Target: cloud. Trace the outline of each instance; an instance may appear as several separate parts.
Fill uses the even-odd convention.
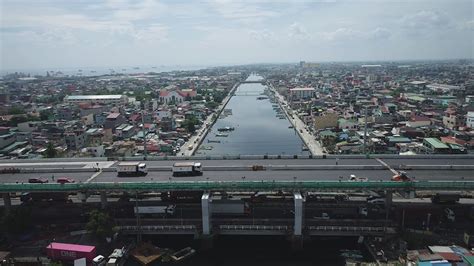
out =
[[[311,38],[310,37],[310,35],[308,32],[305,27],[300,24],[296,22],[295,22],[289,26],[288,32],[288,36],[292,39],[302,40]]]
[[[248,24],[253,23],[259,23],[269,18],[276,17],[280,15],[280,13],[272,10],[264,9],[263,7],[248,1],[242,1],[220,0],[209,1],[211,8],[215,10],[220,16],[226,19],[229,19]]]
[[[354,30],[351,28],[341,27],[343,28],[339,28],[334,31],[330,32],[326,32],[322,33],[323,38],[328,41],[344,41],[351,40],[361,35],[362,34],[358,31]]]
[[[370,39],[377,40],[382,40],[390,38],[390,36],[393,34],[388,29],[380,27],[377,27],[377,28],[367,33],[367,37]]]
[[[420,30],[427,29],[431,29],[435,28],[436,29],[450,27],[451,25],[451,19],[445,14],[440,12],[428,10],[421,10],[416,13],[403,16],[400,21],[402,27],[409,29]]]
[[[466,21],[463,23],[462,23],[460,28],[463,30],[465,30],[474,31],[474,20],[469,20],[471,21]]]
[[[255,40],[262,41],[275,41],[276,39],[276,35],[271,31],[267,29],[263,29],[265,30],[250,30],[249,33],[250,37]]]

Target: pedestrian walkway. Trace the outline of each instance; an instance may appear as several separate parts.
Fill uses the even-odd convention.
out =
[[[319,142],[315,140],[315,136],[311,133],[306,130],[306,124],[296,115],[290,115],[288,111],[290,108],[287,102],[282,95],[281,95],[270,85],[269,87],[274,93],[286,115],[288,119],[295,129],[305,144],[308,148],[312,155],[323,155],[324,153],[323,149],[319,143]]]

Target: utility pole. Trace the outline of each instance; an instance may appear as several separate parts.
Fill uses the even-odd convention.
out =
[[[365,119],[364,126],[364,135],[363,150],[364,154],[367,154],[367,114],[368,116],[367,106],[365,106],[365,117],[364,121]]]
[[[145,110],[144,110],[145,108],[142,109],[142,115],[141,113],[142,119],[142,130],[143,134],[144,148],[144,160],[147,160],[147,142],[146,135],[147,135],[145,131],[145,125],[144,121]]]

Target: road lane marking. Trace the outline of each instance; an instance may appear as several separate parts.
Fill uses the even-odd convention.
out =
[[[102,170],[99,171],[93,174],[90,178],[85,181],[85,183],[89,183],[99,175],[102,173]]]
[[[397,171],[389,166],[389,165],[382,160],[378,158],[375,158],[378,162],[384,166],[393,173],[396,174],[398,174],[398,171]]]

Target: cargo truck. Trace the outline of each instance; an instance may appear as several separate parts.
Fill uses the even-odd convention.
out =
[[[212,214],[217,216],[234,215],[245,215],[249,214],[249,209],[248,204],[241,200],[214,200],[211,202],[210,209]]]
[[[72,262],[77,259],[86,258],[87,262],[92,262],[96,255],[96,246],[89,246],[72,244],[60,243],[53,242],[49,244],[46,248],[46,252],[48,257],[54,261],[63,261]]]
[[[202,175],[202,164],[198,162],[178,162],[173,165],[172,169],[173,173],[173,176],[195,176]]]
[[[170,216],[174,215],[175,211],[175,205],[168,205],[166,206],[140,206],[134,207],[134,210],[135,214],[145,215],[154,216],[158,215],[159,216]]]
[[[135,162],[122,162],[117,165],[117,172],[118,176],[143,176],[147,175],[147,170],[146,165],[145,163]]]

